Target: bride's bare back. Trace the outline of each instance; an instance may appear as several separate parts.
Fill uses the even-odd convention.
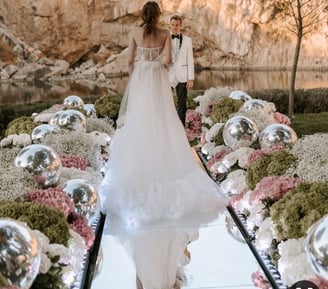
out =
[[[130,74],[133,70],[137,47],[150,48],[159,48],[161,53],[165,56],[162,63],[166,66],[170,65],[172,61],[171,52],[171,45],[172,47],[170,31],[164,28],[155,28],[153,32],[148,36],[144,37],[144,29],[140,27],[132,30],[129,37],[129,57],[128,61]]]

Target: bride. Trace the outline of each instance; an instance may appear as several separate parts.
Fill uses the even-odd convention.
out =
[[[156,1],[147,1],[141,11],[142,24],[129,33],[128,66],[130,77],[122,101],[116,131],[111,142],[108,168],[99,190],[101,196],[102,212],[108,215],[110,220],[111,216],[119,217],[123,221],[125,228],[140,228],[161,222],[178,222],[179,218],[190,219],[199,216],[198,220],[199,224],[215,219],[224,209],[227,204],[227,200],[216,183],[210,178],[195,159],[192,152],[183,127],[175,109],[167,71],[172,62],[171,49],[171,35],[168,29],[160,27],[159,22],[161,11]],[[144,272],[137,272],[139,276],[143,276],[142,283],[148,283],[147,276]],[[143,254],[132,254],[137,268],[139,260],[135,257]],[[178,264],[165,264],[170,267]],[[173,288],[173,283],[166,289]],[[161,242],[160,237],[156,242]],[[151,287],[155,289],[163,287]]]

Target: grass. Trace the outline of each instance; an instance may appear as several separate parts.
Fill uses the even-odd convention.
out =
[[[303,135],[310,135],[316,133],[328,133],[328,112],[324,112],[320,113],[316,113],[296,114],[291,120],[291,126],[295,131],[300,139]]]

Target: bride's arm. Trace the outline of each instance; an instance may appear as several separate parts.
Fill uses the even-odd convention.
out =
[[[129,74],[131,74],[134,68],[135,59],[136,49],[136,44],[134,34],[135,36],[135,32],[136,31],[132,30],[129,35],[129,39],[128,54],[128,70]]]

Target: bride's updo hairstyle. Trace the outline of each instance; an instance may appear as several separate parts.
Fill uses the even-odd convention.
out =
[[[153,32],[156,26],[161,13],[161,11],[157,2],[155,1],[149,1],[144,4],[141,14],[143,23],[140,26],[144,28],[143,38],[147,38],[146,37],[151,35]]]

